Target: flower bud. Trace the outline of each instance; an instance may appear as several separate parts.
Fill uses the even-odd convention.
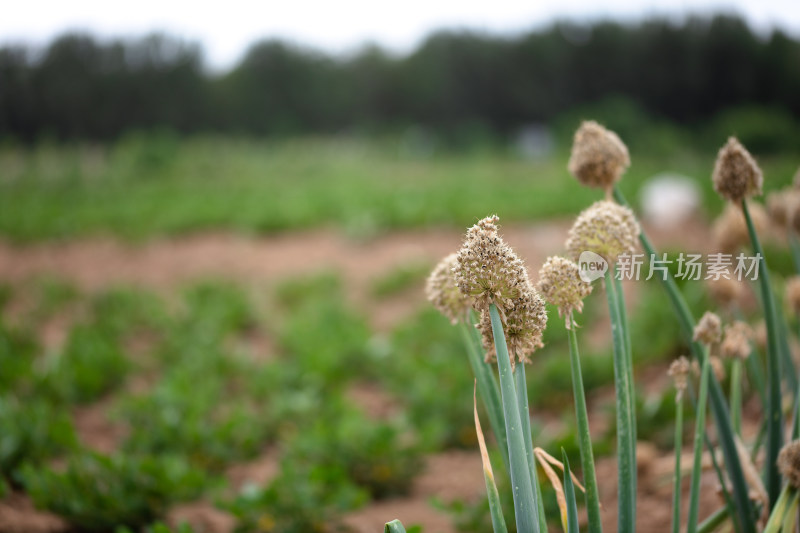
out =
[[[727,142],[719,151],[712,175],[714,189],[723,197],[734,203],[738,203],[747,197],[762,194],[763,174],[752,156],[736,138],[730,137]]]
[[[636,251],[640,228],[631,210],[613,202],[603,200],[593,204],[579,215],[569,232],[566,246],[569,256],[575,260],[585,251],[595,252],[613,264],[621,254],[631,254]]]
[[[454,269],[457,264],[457,255],[453,253],[444,258],[434,269],[427,280],[425,290],[427,298],[433,305],[438,310],[455,324],[465,316],[465,312],[470,306],[469,299],[462,294],[455,282]]]
[[[704,344],[708,346],[720,342],[722,333],[721,322],[719,316],[712,312],[707,311],[702,317],[694,329],[694,333],[693,340]]]
[[[498,234],[497,222],[499,217],[491,216],[483,219],[469,229],[462,247],[457,254],[454,272],[456,283],[462,293],[471,300],[473,307],[480,311],[488,310],[490,304],[494,303],[502,313],[508,308],[512,300],[518,298],[527,290],[528,278],[524,264]]]
[[[559,315],[568,317],[567,328],[571,327],[571,317],[572,311],[582,312],[583,306],[583,299],[591,293],[593,287],[581,278],[578,265],[572,261],[562,257],[554,256],[548,258],[540,270],[537,288],[540,295],[548,302],[558,307]]]
[[[618,181],[630,164],[629,154],[626,146],[616,134],[594,121],[584,121],[575,133],[568,169],[583,185],[600,188],[608,190]]]

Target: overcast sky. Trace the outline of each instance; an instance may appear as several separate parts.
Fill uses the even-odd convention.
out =
[[[651,0],[647,1],[623,0],[495,0],[478,2],[466,0],[408,0],[385,2],[370,0],[283,0],[204,2],[184,0],[138,0],[134,2],[112,2],[96,0],[21,0],[5,7],[0,15],[0,43],[17,42],[45,44],[54,36],[68,30],[86,30],[101,37],[137,36],[155,31],[160,31],[202,43],[209,65],[215,69],[227,68],[239,59],[249,44],[266,37],[278,37],[337,53],[352,51],[365,42],[375,42],[398,53],[408,52],[435,28],[468,28],[499,34],[516,33],[540,26],[560,17],[585,20],[609,17],[627,20],[637,20],[649,15],[658,14],[680,17],[687,12],[706,13],[723,10],[744,15],[758,30],[767,31],[775,25],[800,36],[800,0],[694,0]]]

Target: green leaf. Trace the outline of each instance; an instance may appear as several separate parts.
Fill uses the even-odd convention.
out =
[[[767,444],[765,466],[766,470],[765,483],[771,505],[777,500],[780,489],[780,481],[781,477],[777,467],[777,457],[783,445],[783,424],[781,406],[781,363],[779,358],[781,350],[779,343],[780,328],[772,289],[769,279],[769,274],[763,250],[750,215],[746,200],[742,200],[742,208],[749,232],[753,250],[759,258],[759,273],[758,278],[767,329],[767,391],[768,395],[766,408],[767,424]]]
[[[475,322],[468,316],[466,321],[462,322],[460,327],[463,340],[467,349],[468,358],[477,382],[478,391],[486,409],[490,424],[499,448],[505,468],[509,469],[508,452],[508,446],[505,425],[503,419],[503,411],[499,388],[492,368],[484,359],[482,354],[483,348],[477,331],[471,324]]]
[[[526,454],[530,470],[531,481],[538,506],[537,506],[540,530],[546,531],[547,527],[540,487],[536,470],[536,465],[533,453],[532,439],[528,399],[527,384],[524,364],[518,364],[514,370],[515,383],[517,400],[522,426],[522,430],[525,442]]]
[[[499,370],[500,384],[508,444],[511,480],[513,489],[512,493],[514,502],[517,531],[539,533],[538,505],[533,490],[522,428],[521,419],[516,398],[516,390],[504,332],[501,320],[496,306],[492,303],[489,309]]]
[[[702,364],[699,395],[697,405],[694,447],[693,467],[690,488],[689,510],[687,520],[687,533],[695,533],[698,525],[698,519],[700,492],[700,479],[702,471],[702,455],[705,432],[705,418],[707,406],[708,382],[709,378],[710,366],[708,354],[704,353]]]
[[[676,404],[675,431],[674,447],[675,459],[674,476],[673,499],[672,533],[680,533],[680,527],[681,487],[682,474],[681,463],[682,440],[683,432],[683,402],[682,397],[676,397]]]
[[[635,531],[635,511],[636,501],[635,484],[636,468],[634,432],[632,414],[631,381],[632,377],[627,358],[624,326],[619,315],[619,305],[613,277],[613,268],[609,268],[605,274],[605,285],[611,322],[613,341],[617,434],[618,480],[619,491],[618,498],[618,532],[625,533]]]
[[[567,317],[567,332],[569,340],[572,380],[577,422],[577,433],[586,492],[586,500],[588,520],[588,529],[590,533],[600,533],[602,529],[598,491],[594,461],[591,435],[589,426],[585,395],[575,325],[570,323],[572,317]]]
[[[498,491],[495,483],[494,476],[479,418],[477,407],[477,399],[475,394],[474,399],[474,415],[476,434],[478,439],[482,462],[487,493],[494,533],[507,533],[507,527],[505,521]]]
[[[403,525],[399,520],[395,519],[385,524],[384,533],[406,533],[406,530]]]
[[[567,507],[567,524],[568,526],[567,533],[580,533],[578,519],[577,506],[574,485],[571,476],[571,472],[568,459],[565,451],[562,447],[562,453],[564,468],[564,490]]]

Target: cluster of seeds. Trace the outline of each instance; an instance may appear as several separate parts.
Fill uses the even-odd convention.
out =
[[[465,311],[471,306],[480,312],[480,320],[476,327],[481,331],[488,360],[496,356],[489,309],[490,304],[495,304],[501,317],[512,364],[529,361],[529,356],[542,345],[542,336],[547,320],[544,302],[531,284],[524,264],[498,234],[497,217],[491,216],[481,220],[467,231],[465,240],[460,250],[442,260],[429,277],[426,288],[427,296],[434,306],[454,322],[465,316]]]
[[[592,286],[581,278],[578,264],[568,259],[557,256],[548,258],[540,270],[537,290],[547,302],[557,306],[560,316],[568,317],[567,328],[571,327],[571,316],[573,311],[582,312],[583,308],[583,300],[592,292]]]
[[[746,150],[736,138],[731,137],[725,145],[720,149],[712,175],[713,185],[718,194],[734,203],[740,203],[744,198],[755,195],[760,195],[762,191],[763,176],[761,171],[751,154]]]
[[[523,293],[521,297],[514,300],[513,305],[508,311],[504,322],[504,330],[513,368],[516,362],[530,363],[530,355],[543,346],[542,339],[543,333],[547,320],[546,310],[542,300],[533,288],[529,286],[528,290]],[[490,315],[488,311],[482,311],[480,321],[476,326],[481,332],[487,362],[494,360],[496,355]]]
[[[473,307],[479,311],[486,310],[493,302],[503,312],[509,309],[513,300],[520,297],[527,289],[528,279],[524,264],[498,234],[497,216],[491,216],[481,220],[468,230],[465,240],[456,257],[456,265],[454,271],[456,284],[462,293],[471,300]]]
[[[569,232],[566,247],[569,256],[576,260],[585,251],[591,251],[601,256],[611,263],[615,262],[620,255],[636,253],[640,228],[631,209],[604,199],[593,204],[579,215]]]
[[[428,299],[434,307],[447,317],[454,324],[465,317],[465,313],[470,307],[469,299],[461,292],[455,282],[454,269],[457,264],[457,255],[453,253],[444,258],[434,269],[427,280],[425,290]]]
[[[694,334],[693,339],[708,346],[718,343],[721,339],[722,334],[721,319],[713,312],[707,311],[702,317],[694,329]]]
[[[568,169],[585,186],[601,188],[608,191],[620,178],[630,164],[629,154],[626,146],[614,132],[608,130],[596,122],[592,121],[587,121],[582,123],[575,134]]]
[[[750,340],[753,334],[751,329],[745,322],[737,321],[732,324],[725,327],[725,335],[720,347],[720,353],[723,357],[745,359],[750,355],[751,351]]]
[[[680,400],[688,385],[688,376],[691,369],[691,366],[686,356],[680,356],[671,363],[668,371],[668,375],[673,378],[674,384],[677,391],[676,399]]]
[[[800,487],[800,440],[794,440],[783,447],[778,456],[778,467],[781,473],[787,480],[790,485],[796,489]]]

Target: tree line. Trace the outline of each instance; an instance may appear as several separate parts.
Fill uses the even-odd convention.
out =
[[[432,34],[412,53],[398,58],[375,46],[367,46],[349,57],[337,57],[287,42],[267,40],[253,44],[234,67],[225,73],[208,73],[201,46],[162,34],[137,39],[102,41],[85,34],[64,34],[42,49],[24,45],[0,47],[0,135],[30,142],[45,136],[60,139],[112,139],[131,129],[166,128],[180,133],[211,132],[263,135],[287,135],[354,130],[393,130],[416,124],[441,133],[480,127],[503,136],[528,124],[546,122],[576,106],[611,96],[625,97],[654,116],[691,126],[725,109],[746,104],[764,105],[800,118],[800,41],[778,29],[760,36],[737,16],[720,15],[711,17],[693,17],[679,23],[665,19],[652,19],[632,25],[606,21],[584,26],[565,21],[510,38],[477,33],[444,31]]]

